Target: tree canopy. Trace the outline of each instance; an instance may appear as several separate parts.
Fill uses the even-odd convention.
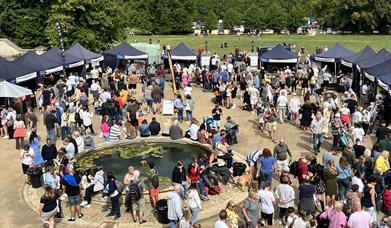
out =
[[[78,42],[90,49],[98,51],[126,38],[126,32],[130,29],[157,34],[179,34],[191,32],[191,25],[193,21],[201,22],[208,29],[216,29],[218,25],[218,19],[223,19],[225,29],[231,29],[235,26],[243,25],[248,29],[255,30],[272,29],[276,31],[287,30],[295,32],[297,28],[305,23],[305,17],[315,17],[322,28],[332,28],[357,32],[370,32],[377,30],[381,33],[386,33],[390,31],[391,17],[391,0],[297,0],[293,1],[281,0],[188,0],[184,1],[180,0],[33,0],[0,0],[0,36],[10,38],[23,48],[31,48],[41,45],[55,46],[59,44],[58,36],[52,21],[59,21],[63,27],[65,48],[70,47],[74,42]]]

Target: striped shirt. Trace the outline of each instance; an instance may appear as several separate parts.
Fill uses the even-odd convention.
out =
[[[110,129],[110,136],[109,134],[110,141],[118,141],[120,138],[120,129],[118,125],[116,124],[114,124]]]
[[[252,166],[254,166],[256,162],[257,162],[259,158],[262,154],[263,151],[261,150],[255,150],[251,152],[246,156],[246,161]]]

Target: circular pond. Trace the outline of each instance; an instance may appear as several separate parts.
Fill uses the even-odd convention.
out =
[[[144,177],[149,168],[148,164],[151,162],[155,163],[157,169],[162,182],[164,185],[169,184],[171,177],[171,173],[178,160],[184,161],[185,167],[191,162],[193,156],[197,156],[205,153],[209,154],[211,152],[206,148],[198,145],[188,144],[183,144],[171,142],[132,142],[127,144],[109,147],[88,152],[80,156],[77,160],[77,166],[80,168],[90,168],[96,166],[102,166],[105,173],[110,170],[113,171],[116,177],[121,180],[126,173],[129,166],[133,166],[140,171],[142,178]]]

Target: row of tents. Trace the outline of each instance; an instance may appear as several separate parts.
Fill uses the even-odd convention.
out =
[[[376,53],[371,47],[367,46],[360,51],[355,53],[345,48],[341,45],[337,43],[336,45],[326,51],[321,52],[320,54],[312,55],[310,59],[314,62],[326,64],[334,64],[334,73],[337,73],[337,66],[340,70],[343,67],[351,68],[354,77],[353,80],[353,89],[359,91],[360,82],[362,82],[364,77],[371,81],[379,84],[384,90],[391,91],[391,53],[385,49],[381,49]],[[299,60],[298,54],[289,50],[285,47],[281,45],[277,45],[272,49],[261,56],[260,60],[262,64],[297,64]]]
[[[111,49],[105,51],[100,54],[95,53],[83,47],[81,44],[77,43],[63,53],[59,48],[54,47],[41,55],[36,54],[34,51],[29,51],[13,61],[9,61],[0,57],[0,81],[4,80],[11,81],[22,82],[45,75],[81,66],[88,64],[97,65],[102,61],[104,61],[104,65],[114,68],[118,66],[120,61],[125,60],[143,60],[148,61],[148,54],[135,48],[131,45],[125,42],[124,42]],[[198,55],[184,44],[180,43],[177,47],[172,50],[172,60],[196,60]]]

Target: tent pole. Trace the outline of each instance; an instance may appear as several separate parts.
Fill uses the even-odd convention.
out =
[[[175,79],[173,67],[172,63],[171,54],[170,50],[168,50],[168,57],[170,70],[171,74],[173,87],[173,91],[175,96],[177,95],[177,91]]]

